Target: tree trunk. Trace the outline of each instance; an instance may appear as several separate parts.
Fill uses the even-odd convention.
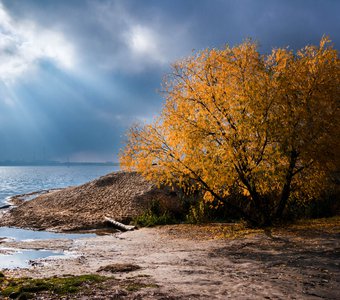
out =
[[[248,219],[251,225],[256,227],[265,225],[267,222],[269,218],[267,214],[267,210],[262,206],[265,204],[263,200],[259,194],[258,193],[254,184],[252,184],[250,180],[244,173],[240,168],[236,167],[236,170],[242,182],[247,188],[251,198],[254,204],[254,208],[255,214],[253,219],[253,217]]]
[[[287,171],[286,179],[283,187],[280,200],[275,216],[276,220],[281,218],[288,201],[290,195],[291,189],[291,182],[294,175],[294,170],[296,163],[298,155],[298,153],[296,150],[292,150],[291,153],[290,158],[290,162],[289,167]]]

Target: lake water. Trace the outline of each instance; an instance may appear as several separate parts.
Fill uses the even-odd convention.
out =
[[[76,234],[78,233],[56,233],[44,231],[39,231],[20,229],[18,228],[0,227],[0,238],[6,237],[6,238],[18,241],[30,240],[53,239],[74,239],[78,238],[96,236],[96,234],[92,233],[80,234],[82,233]]]
[[[45,166],[13,166],[7,167],[0,166],[0,206],[6,204],[6,199],[11,196],[26,193],[54,188],[60,188],[82,184],[98,177],[118,170],[118,167],[112,166]]]
[[[6,204],[8,198],[15,195],[37,191],[79,185],[109,173],[118,170],[118,167],[110,166],[31,166],[20,166],[6,167],[0,166],[0,207]],[[29,266],[29,261],[40,258],[63,255],[63,253],[44,250],[22,250],[16,251],[9,254],[0,254],[0,269],[5,268],[25,267]],[[94,234],[61,234],[42,231],[36,231],[4,227],[0,227],[0,238],[7,238],[17,240],[17,241],[34,239],[79,238],[83,237],[94,236]],[[5,248],[5,242],[1,245]]]
[[[18,250],[13,253],[7,254],[0,254],[0,270],[3,269],[24,268],[29,266],[31,261],[35,260],[49,257],[54,256],[63,256],[65,255],[61,252],[52,251],[46,250]]]

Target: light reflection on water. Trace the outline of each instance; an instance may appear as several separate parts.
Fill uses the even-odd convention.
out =
[[[19,267],[20,268],[24,268],[29,266],[29,261],[32,260],[54,256],[63,256],[64,254],[60,252],[51,251],[45,250],[21,250],[16,252],[8,254],[0,254],[0,269],[8,268],[10,269]]]
[[[21,250],[19,251],[7,248],[0,248],[0,252],[2,250],[7,254],[0,254],[0,270],[4,268],[22,268],[29,267],[29,261],[54,256],[62,256],[65,254],[62,252],[58,252],[46,250]],[[55,233],[44,231],[37,231],[14,228],[4,227],[0,227],[0,239],[5,238],[12,239],[17,241],[30,240],[55,239],[73,239],[96,236],[96,234],[71,234]],[[3,244],[5,247],[6,243]]]
[[[0,254],[0,270],[4,268],[22,268],[29,267],[29,261],[54,256],[64,256],[64,252],[59,252],[47,250],[19,250],[7,248],[2,248],[0,243],[0,250],[7,254]],[[96,236],[96,234],[79,234],[71,233],[73,234],[56,233],[44,231],[37,231],[14,228],[4,227],[0,227],[0,239],[5,238],[12,239],[17,241],[30,240],[57,239],[73,239]],[[6,246],[6,242],[2,245]]]

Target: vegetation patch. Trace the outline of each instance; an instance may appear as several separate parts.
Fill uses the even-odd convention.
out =
[[[289,224],[276,224],[278,225],[264,228],[249,228],[245,222],[229,223],[219,223],[193,224],[181,224],[169,226],[165,226],[164,229],[169,236],[173,236],[176,238],[193,239],[198,240],[221,239],[227,239],[248,238],[256,235],[269,234],[278,234],[287,233],[291,235],[299,234],[312,231],[328,234],[340,233],[340,216],[330,218],[314,219],[308,219],[296,221],[295,223]]]
[[[174,224],[178,222],[174,216],[169,212],[161,207],[161,205],[159,201],[152,201],[150,207],[142,214],[136,217],[133,221],[133,223],[139,226],[146,227],[150,227],[158,225]]]
[[[36,279],[30,278],[7,278],[0,271],[0,276],[3,280],[0,283],[0,299],[51,299],[81,299],[84,297],[91,299],[96,295],[101,299],[110,299],[113,294],[118,298],[128,296],[134,297],[141,289],[148,288],[158,288],[159,286],[148,280],[148,275],[135,276],[134,278],[118,280],[113,277],[107,277],[91,274],[77,276],[57,277]],[[117,265],[115,269],[123,270],[140,268],[139,266],[126,264],[123,269],[123,265]]]
[[[163,213],[163,214],[159,216],[149,211],[146,211],[146,212],[135,218],[134,221],[135,224],[144,227],[150,227],[154,226],[159,225],[173,224],[176,223],[174,219],[167,213]]]
[[[5,297],[16,299],[21,299],[33,297],[33,294],[39,292],[48,291],[60,295],[78,292],[85,284],[98,283],[103,282],[110,278],[97,275],[89,274],[87,275],[74,276],[58,278],[58,277],[40,279],[24,278],[4,278],[1,284],[1,295]]]
[[[0,284],[5,280],[5,276],[1,271],[0,274]]]

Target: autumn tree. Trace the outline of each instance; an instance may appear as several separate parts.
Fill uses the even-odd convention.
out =
[[[253,224],[265,225],[281,217],[288,203],[293,197],[306,202],[319,194],[328,184],[329,174],[338,168],[336,155],[339,148],[339,99],[340,77],[338,53],[332,47],[328,38],[323,37],[319,46],[307,46],[296,53],[287,49],[275,49],[268,55],[261,55],[256,44],[249,40],[237,46],[223,49],[207,49],[174,64],[171,73],[164,82],[166,101],[160,116],[151,124],[131,127],[127,142],[121,154],[121,167],[139,172],[148,179],[163,185],[181,187],[188,193],[198,190],[202,192],[204,201],[231,208]],[[232,200],[234,194],[242,194],[244,204],[236,205]]]

